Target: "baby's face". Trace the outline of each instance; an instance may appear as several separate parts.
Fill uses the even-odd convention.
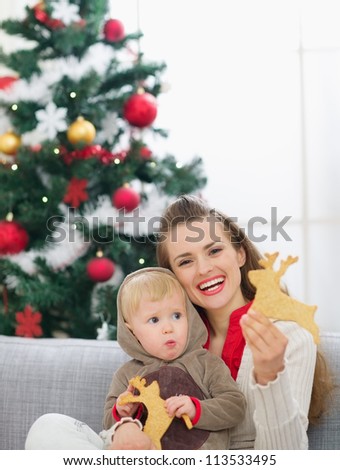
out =
[[[170,296],[168,296],[159,301],[151,301],[148,296],[143,296],[138,307],[137,311],[132,314],[127,324],[143,347],[149,354],[165,361],[171,361],[179,357],[184,351],[187,343],[188,331],[188,320],[183,295],[179,292],[175,292]]]

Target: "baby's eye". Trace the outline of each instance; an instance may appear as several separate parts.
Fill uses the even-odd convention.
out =
[[[173,317],[175,320],[179,320],[182,316],[183,315],[179,312],[175,312],[173,313]]]
[[[151,317],[148,321],[148,323],[155,324],[160,320],[156,317]]]

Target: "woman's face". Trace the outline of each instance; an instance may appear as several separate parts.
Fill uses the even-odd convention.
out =
[[[224,231],[222,222],[210,219],[191,221],[185,224],[181,224],[175,227],[165,242],[170,262],[171,268],[186,291],[191,301],[195,304],[205,309],[206,313],[229,313],[246,303],[241,291],[241,277],[240,268],[245,262],[245,253],[243,249],[236,250],[230,241],[228,233]]]

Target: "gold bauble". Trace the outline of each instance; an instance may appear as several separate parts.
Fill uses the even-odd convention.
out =
[[[90,144],[95,138],[96,134],[96,130],[92,123],[86,120],[81,116],[68,127],[67,133],[67,137],[70,143],[75,144],[81,143]]]
[[[7,155],[15,155],[21,143],[21,139],[18,135],[11,131],[9,131],[4,134],[0,135],[0,152],[1,152]]]

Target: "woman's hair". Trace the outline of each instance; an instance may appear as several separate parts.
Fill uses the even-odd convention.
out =
[[[259,262],[262,257],[260,253],[244,232],[232,219],[221,212],[208,206],[203,200],[198,197],[190,195],[182,195],[167,207],[161,218],[159,232],[159,238],[156,247],[157,262],[159,266],[171,269],[166,240],[175,230],[178,225],[183,224],[189,224],[193,221],[206,219],[215,220],[222,223],[225,231],[229,234],[230,240],[236,250],[243,248],[246,256],[245,264],[240,268],[241,274],[241,290],[244,298],[250,301],[254,299],[256,291],[255,287],[251,284],[248,278],[248,273],[250,270],[263,269]],[[327,408],[327,403],[330,393],[333,388],[333,382],[325,358],[318,348],[317,353],[315,370],[311,401],[308,418],[311,423],[315,424]],[[201,313],[203,310],[196,306]]]
[[[155,271],[146,271],[139,273],[135,273],[126,283],[122,285],[121,292],[121,300],[120,305],[125,307],[121,312],[125,322],[132,318],[139,306],[141,299],[147,297],[151,302],[155,302],[159,301],[165,297],[172,296],[175,292],[179,292],[183,297],[183,301],[185,304],[185,292],[178,280],[171,275],[165,272]]]

